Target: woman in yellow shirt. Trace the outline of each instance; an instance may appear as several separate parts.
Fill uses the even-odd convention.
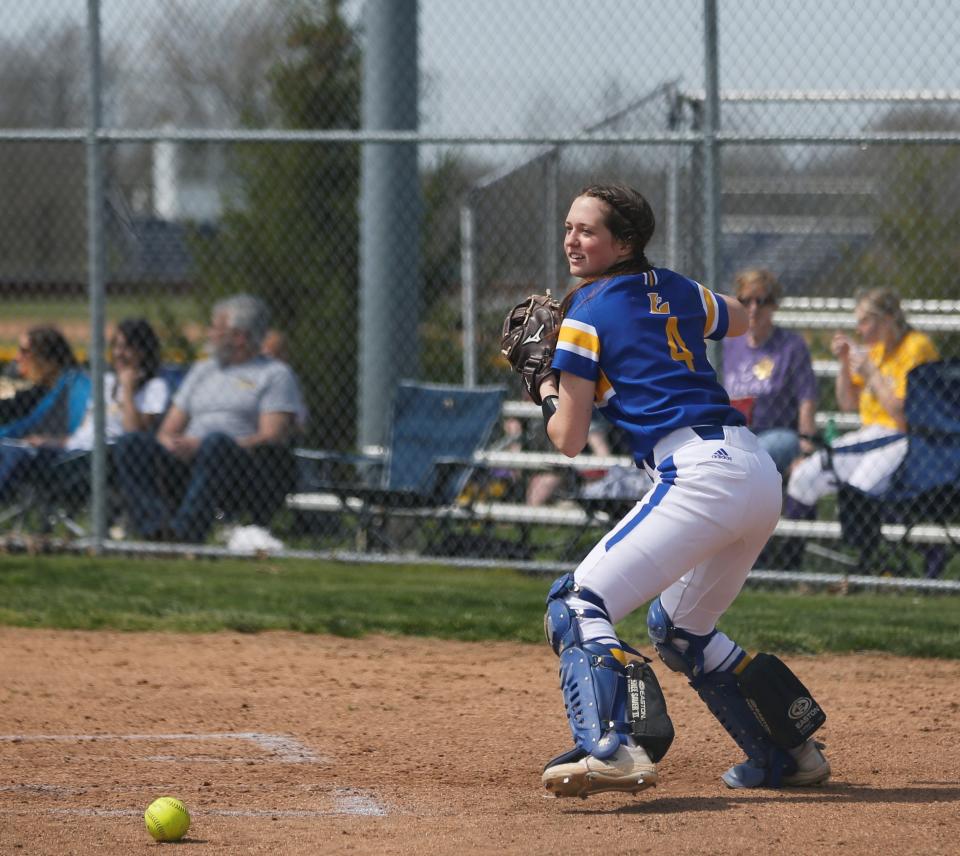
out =
[[[859,450],[830,455],[823,449],[796,464],[790,476],[784,508],[785,516],[796,519],[814,519],[817,499],[836,491],[839,481],[871,494],[882,494],[906,453],[907,445],[904,406],[908,372],[918,365],[940,359],[936,348],[928,336],[911,328],[906,319],[896,294],[890,289],[876,288],[858,292],[855,309],[856,327],[862,345],[856,345],[845,333],[837,332],[832,339],[832,351],[839,361],[839,372],[836,382],[836,397],[841,410],[852,412],[859,410],[862,428],[844,435],[832,443],[833,452],[857,444],[864,444]]]

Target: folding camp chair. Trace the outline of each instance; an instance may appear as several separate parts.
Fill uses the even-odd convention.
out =
[[[359,546],[365,549],[375,541],[387,547],[396,547],[388,526],[391,520],[405,517],[431,517],[452,522],[454,515],[443,516],[443,511],[453,509],[468,480],[478,467],[474,456],[487,442],[500,413],[505,390],[500,387],[464,387],[401,381],[395,392],[389,429],[389,441],[382,454],[347,455],[325,451],[297,450],[297,457],[309,470],[301,475],[301,490],[321,491],[338,497],[340,511],[357,517]],[[340,476],[345,466],[353,472],[347,480]]]
[[[954,359],[920,365],[908,373],[905,405],[908,447],[906,456],[892,477],[889,487],[880,495],[871,495],[845,484],[838,486],[838,513],[844,540],[859,550],[858,568],[865,572],[877,572],[884,558],[900,573],[909,573],[908,548],[918,549],[925,554],[925,574],[929,577],[939,576],[956,545],[949,532],[948,523],[956,521],[960,507],[960,360]],[[915,544],[909,540],[912,529],[922,522],[943,526],[947,543]],[[897,542],[888,543],[880,531],[884,522],[904,525],[904,532]],[[883,551],[892,551],[892,556],[883,557]]]
[[[85,515],[89,491],[90,453],[82,451],[60,452],[40,450],[31,465],[27,476],[17,488],[13,502],[0,512],[0,528],[11,528],[12,532],[49,535],[62,527],[79,538],[89,534],[81,520]]]

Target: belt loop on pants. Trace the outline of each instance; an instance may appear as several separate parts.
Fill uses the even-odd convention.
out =
[[[723,440],[725,436],[723,426],[693,426],[694,432],[704,440]]]

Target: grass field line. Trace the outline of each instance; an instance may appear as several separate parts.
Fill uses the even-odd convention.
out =
[[[319,755],[294,738],[288,736],[256,732],[218,732],[201,734],[194,733],[146,734],[40,734],[0,735],[0,742],[17,743],[38,742],[167,741],[196,741],[237,740],[251,742],[274,757],[270,758],[278,763],[327,763],[329,759]],[[170,760],[169,756],[158,756],[157,760]]]

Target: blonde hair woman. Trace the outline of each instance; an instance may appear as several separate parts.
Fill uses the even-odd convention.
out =
[[[832,444],[833,455],[823,450],[798,463],[791,472],[784,509],[785,516],[797,519],[815,519],[816,503],[821,497],[836,492],[840,481],[869,494],[880,494],[888,487],[891,477],[905,456],[907,447],[904,407],[908,374],[915,366],[940,359],[936,347],[928,336],[909,327],[896,292],[886,288],[874,288],[858,292],[854,311],[860,344],[839,330],[832,339],[831,350],[840,363],[835,389],[838,404],[843,411],[859,412],[862,427],[842,436]]]

